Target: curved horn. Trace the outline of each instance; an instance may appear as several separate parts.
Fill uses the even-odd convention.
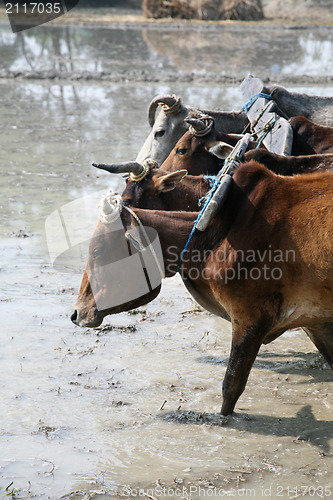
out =
[[[192,126],[193,130],[197,132],[201,132],[202,130],[206,129],[206,124],[201,120],[197,118],[191,117],[187,117],[184,121],[190,125]]]
[[[190,116],[184,119],[185,122],[189,124],[189,130],[194,136],[201,137],[208,134],[212,129],[214,125],[214,119],[211,117],[207,115],[202,115],[200,118],[196,116]]]
[[[152,128],[155,122],[155,116],[158,105],[163,105],[164,109],[164,111],[170,110],[173,106],[180,105],[181,100],[174,95],[159,95],[154,98],[151,102],[148,109],[148,119],[150,127]],[[179,108],[180,109],[175,109],[174,113],[175,112],[177,112],[181,109]]]
[[[112,165],[103,164],[99,164],[93,163],[92,165],[96,168],[102,169],[107,171],[111,173],[131,173],[135,175],[136,176],[138,176],[143,173],[144,169],[143,165],[140,164],[136,162],[122,162],[124,163],[110,164]]]

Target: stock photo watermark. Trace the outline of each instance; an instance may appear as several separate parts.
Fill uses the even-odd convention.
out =
[[[10,23],[13,33],[15,33],[36,27],[49,22],[56,18],[64,15],[76,6],[78,5],[80,0],[40,0],[32,1],[18,0],[10,2],[3,0],[4,7]]]
[[[116,489],[110,493],[121,496],[120,497],[152,499],[167,498],[191,499],[200,498],[258,498],[296,498],[301,497],[320,498],[322,499],[331,497],[333,491],[331,485],[305,486],[277,485],[271,485],[243,488],[226,488],[214,486],[208,488],[199,485],[177,486],[168,487],[166,486],[157,486],[145,489],[125,487]]]
[[[202,279],[206,280],[213,279],[217,279],[226,284],[235,280],[249,280],[256,281],[263,280],[267,281],[270,280],[277,281],[282,279],[284,264],[292,263],[296,261],[296,254],[295,250],[291,249],[282,250],[278,249],[273,249],[270,244],[268,247],[262,250],[256,249],[231,249],[227,246],[216,250],[198,250],[200,249],[187,250],[182,257],[182,263],[185,264],[187,277],[192,280]],[[179,254],[175,245],[168,248],[169,260],[166,271],[171,271],[177,268],[179,260]]]

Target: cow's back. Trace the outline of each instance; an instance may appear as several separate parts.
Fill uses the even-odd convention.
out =
[[[301,155],[324,154],[333,152],[333,127],[319,126],[303,116],[297,116],[290,118],[289,122],[293,130],[293,138],[292,155]]]
[[[267,249],[271,250],[270,256],[275,259],[283,274],[283,286],[287,302],[294,300],[300,301],[302,290],[312,290],[315,301],[329,303],[333,306],[333,173],[317,173],[297,175],[293,177],[287,177],[276,175],[257,163],[251,162],[241,166],[234,176],[235,183],[238,189],[245,194],[242,207],[227,236],[228,243],[234,248],[244,248],[253,250],[259,257]],[[281,265],[277,260],[278,251],[281,257]]]

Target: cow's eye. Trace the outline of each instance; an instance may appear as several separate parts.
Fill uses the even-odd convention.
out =
[[[162,130],[157,130],[154,135],[155,139],[162,137],[165,134],[165,130],[161,129]]]
[[[182,155],[186,154],[187,150],[186,148],[177,148],[176,153],[178,155]]]
[[[101,254],[103,250],[103,248],[95,248],[92,253],[93,258],[96,259],[100,254],[101,256]]]

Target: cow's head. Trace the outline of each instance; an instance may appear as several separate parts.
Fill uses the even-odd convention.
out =
[[[109,193],[101,202],[99,206],[99,220],[90,243],[88,260],[82,280],[78,298],[71,319],[76,325],[83,327],[94,327],[99,326],[106,315],[134,309],[153,300],[159,294],[161,281],[164,274],[162,257],[158,261],[159,245],[157,233],[149,228],[140,227],[132,218],[131,213],[123,210],[123,203],[120,196]],[[119,208],[115,207],[114,199],[120,199]]]
[[[210,148],[218,141],[218,135],[213,126],[207,127],[207,121],[191,117],[187,122],[191,128],[178,143],[161,169],[148,167],[146,161],[143,166],[137,162],[98,166],[112,173],[130,173],[130,178],[123,194],[124,206],[142,209],[165,211],[177,210],[194,211],[198,209],[198,199],[208,191],[208,185],[203,181],[192,184],[190,178],[185,178],[189,184],[188,189],[185,182],[179,185],[180,189],[174,192],[175,187],[187,172],[183,167],[187,165],[196,176],[203,172],[215,175],[220,167],[221,160],[210,152]],[[90,244],[89,258],[82,282],[75,311],[72,316],[72,321],[81,326],[96,326],[102,322],[104,316],[136,308],[151,301],[159,292],[159,286],[130,300],[126,301],[120,297],[121,305],[112,296],[118,295],[121,288],[121,275],[112,280],[112,272],[108,273],[108,279],[105,280],[107,265],[110,270],[113,264],[128,255],[128,245],[135,247],[138,239],[137,231],[131,230],[132,222],[124,219],[122,214],[122,220],[127,228],[125,235],[123,226],[116,230],[102,221],[99,222]]]
[[[157,96],[151,101],[148,112],[148,119],[151,127],[151,131],[135,160],[139,163],[143,163],[148,158],[155,160],[160,167],[167,157],[179,138],[185,133],[188,128],[188,124],[183,121],[189,113],[189,109],[184,105],[178,97],[169,95],[164,96]],[[155,120],[156,111],[159,106],[162,109]]]
[[[206,118],[203,119],[192,116],[185,119],[190,128],[178,141],[163,164],[161,168],[166,171],[171,172],[177,171],[182,169],[186,169],[190,175],[202,175],[200,174],[215,175],[221,167],[219,159],[210,153],[211,146],[215,145],[221,136],[215,129],[212,119]]]
[[[157,232],[150,227],[143,228],[138,221],[131,207],[142,207],[157,210],[169,209],[167,197],[185,175],[186,171],[166,173],[159,169],[153,169],[149,168],[144,178],[138,181],[129,180],[122,197],[108,194],[99,205],[99,220],[90,243],[88,261],[83,277],[77,301],[71,319],[76,325],[84,327],[95,327],[100,325],[105,316],[137,308],[153,300],[159,294],[163,270],[163,258],[160,250]],[[139,178],[142,173],[134,162],[130,171],[134,178]],[[116,173],[117,169],[114,164],[109,171]],[[120,165],[117,172],[124,172],[124,167]],[[118,200],[119,206],[115,204],[114,200]]]

